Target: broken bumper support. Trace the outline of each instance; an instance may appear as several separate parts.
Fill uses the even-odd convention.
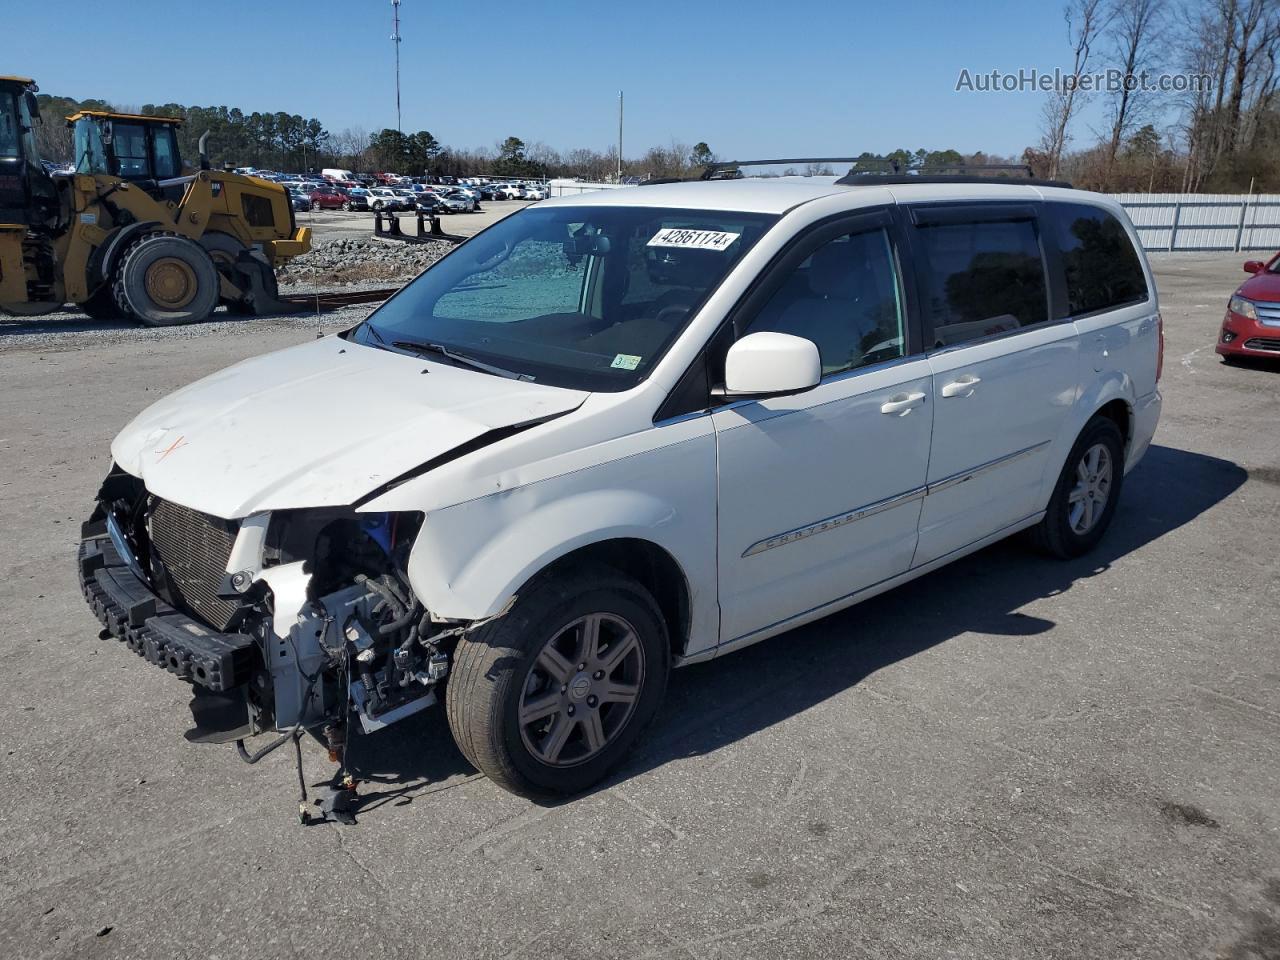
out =
[[[78,568],[81,590],[94,613],[111,635],[153,664],[177,676],[216,692],[229,691],[248,682],[254,662],[255,639],[247,634],[218,632],[171,607],[132,571],[107,537],[82,541],[79,551]]]

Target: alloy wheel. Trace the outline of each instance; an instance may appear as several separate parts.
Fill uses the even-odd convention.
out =
[[[1075,482],[1068,497],[1068,522],[1072,531],[1078,535],[1085,535],[1098,523],[1105,511],[1112,490],[1113,470],[1111,453],[1105,444],[1097,443],[1087,449],[1077,464]]]
[[[622,617],[609,613],[596,613],[582,617],[563,627],[543,645],[527,675],[519,705],[518,722],[522,741],[531,754],[541,762],[554,767],[575,766],[596,756],[625,729],[639,701],[645,670],[644,649],[636,629]]]

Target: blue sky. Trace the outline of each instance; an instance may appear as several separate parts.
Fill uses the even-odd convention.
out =
[[[1067,67],[1069,53],[1058,0],[983,3],[897,2],[796,5],[770,0],[547,4],[403,0],[401,8],[403,127],[428,130],[445,143],[462,147],[490,145],[510,134],[563,149],[584,146],[603,149],[616,139],[617,90],[626,92],[626,155],[636,155],[649,145],[706,140],[721,157],[885,151],[900,146],[1016,154],[1037,140],[1042,93],[955,93],[959,71]],[[220,0],[214,3],[137,0],[107,8],[81,0],[44,4],[8,0],[0,43],[0,72],[35,76],[46,93],[80,97],[96,96],[130,106],[171,101],[318,116],[332,132],[353,125],[372,130],[395,125],[390,0]],[[1095,106],[1076,131],[1082,141],[1099,115]],[[80,36],[83,52],[69,56],[70,36]],[[56,9],[57,32],[48,22]]]

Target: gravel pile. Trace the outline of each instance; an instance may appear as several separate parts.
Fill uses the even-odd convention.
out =
[[[362,284],[372,281],[407,281],[438,260],[453,247],[445,242],[410,243],[352,237],[313,240],[313,249],[307,254],[290,260],[277,270],[277,277],[281,287],[302,286],[327,288]]]

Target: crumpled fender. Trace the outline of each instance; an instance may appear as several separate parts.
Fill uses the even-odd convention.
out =
[[[478,550],[460,552],[441,548],[441,542],[460,536],[473,546],[483,535],[477,527],[486,513],[493,518],[499,511],[478,509],[471,503],[429,515],[427,528],[409,558],[408,575],[415,592],[436,616],[469,620],[494,616],[523,584],[552,562],[583,546],[612,539],[631,538],[651,541],[679,558],[680,545],[669,529],[676,525],[678,513],[671,505],[640,491],[614,489],[579,493],[527,511],[509,503],[518,515],[491,530]],[[509,501],[527,501],[537,490],[516,491]]]

